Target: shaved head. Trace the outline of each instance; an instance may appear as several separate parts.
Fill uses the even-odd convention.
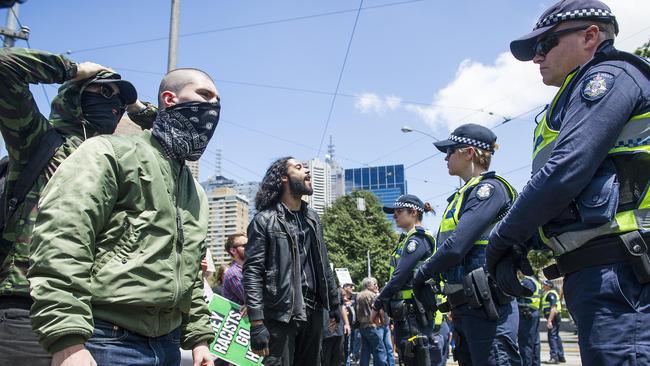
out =
[[[166,74],[161,81],[158,94],[158,100],[159,108],[163,109],[165,108],[162,97],[163,92],[168,91],[178,95],[183,89],[190,84],[204,83],[208,81],[214,86],[214,80],[205,72],[199,69],[191,68],[179,68],[171,71]]]

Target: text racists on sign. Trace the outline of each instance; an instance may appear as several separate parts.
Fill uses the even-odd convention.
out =
[[[208,306],[211,314],[211,324],[216,337],[214,341],[210,346],[211,352],[220,358],[239,366],[245,366],[262,365],[263,358],[253,353],[250,349],[250,322],[248,317],[242,317],[240,313],[240,306],[220,296],[215,295]]]

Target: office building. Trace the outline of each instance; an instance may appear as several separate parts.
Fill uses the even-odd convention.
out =
[[[391,205],[399,196],[407,193],[407,184],[404,173],[404,166],[401,164],[394,165],[349,169],[345,169],[345,194],[349,193],[355,190],[365,190],[370,191],[378,197],[383,205]],[[388,215],[389,220],[393,221],[392,216]]]
[[[228,236],[237,233],[245,233],[249,222],[248,211],[248,207],[249,203],[247,198],[237,192],[234,188],[225,186],[223,187],[218,187],[206,192],[208,197],[209,205],[209,210],[207,242],[216,264],[220,264],[229,262],[230,258],[229,254],[225,252],[224,247],[225,242]]]
[[[312,209],[313,209],[320,215],[324,214],[325,209],[331,206],[331,174],[330,165],[327,163],[318,159],[313,159],[307,162],[304,162],[310,170],[311,179],[311,183],[313,191],[312,195],[304,197]]]

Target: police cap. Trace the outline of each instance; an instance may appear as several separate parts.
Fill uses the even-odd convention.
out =
[[[537,39],[563,21],[574,20],[594,20],[606,23],[612,23],[615,28],[615,33],[618,34],[618,25],[616,20],[609,7],[602,2],[597,0],[563,0],[556,3],[546,10],[541,16],[532,31],[524,36],[510,43],[510,49],[515,58],[521,61],[529,61],[533,59],[535,55],[534,47]]]
[[[399,196],[395,202],[394,202],[392,206],[384,206],[383,211],[388,214],[394,213],[395,209],[400,208],[405,208],[414,209],[420,212],[424,212],[424,204],[417,196],[409,194]]]
[[[471,123],[462,125],[455,129],[446,140],[440,141],[434,143],[435,147],[442,152],[446,153],[447,149],[460,146],[473,146],[494,153],[495,144],[497,137],[492,130],[486,127],[476,124]]]

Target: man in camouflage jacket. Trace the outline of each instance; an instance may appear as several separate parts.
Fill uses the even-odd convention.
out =
[[[107,109],[108,116],[117,122],[124,111],[124,105],[134,103],[137,97],[134,87],[106,67],[90,62],[76,63],[63,56],[40,51],[17,48],[0,49],[0,128],[10,160],[5,185],[5,193],[11,194],[16,187],[16,181],[40,143],[40,139],[48,129],[53,128],[63,137],[63,143],[40,174],[23,202],[17,206],[14,214],[7,218],[0,242],[0,365],[50,365],[50,356],[40,346],[30,324],[29,309],[32,303],[29,293],[29,283],[26,277],[28,266],[29,247],[38,210],[37,204],[42,190],[60,164],[87,138],[103,133],[112,133],[91,120],[82,109],[82,96],[93,94],[101,101],[100,92],[108,102],[107,96],[118,98],[119,108]],[[63,83],[52,103],[50,119],[41,114],[29,89],[29,84]],[[142,104],[138,103],[139,107],[129,107],[141,110]]]

